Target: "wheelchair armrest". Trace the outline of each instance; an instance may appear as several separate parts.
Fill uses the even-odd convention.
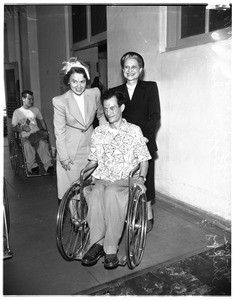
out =
[[[134,168],[129,174],[129,179],[133,178],[133,177],[135,174],[140,168],[140,164],[139,164],[135,167]]]
[[[21,147],[21,136],[19,132],[17,131],[13,131],[12,138],[14,143],[19,147]]]
[[[97,168],[98,164],[90,166],[84,168],[84,169],[81,170],[80,177],[80,183],[82,184],[93,172],[93,171]]]

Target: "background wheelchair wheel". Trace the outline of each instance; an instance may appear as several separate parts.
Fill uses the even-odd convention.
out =
[[[3,194],[4,196],[3,201],[5,212],[5,214],[7,226],[8,234],[10,230],[10,212],[8,198],[7,191],[6,180],[4,177],[3,184]],[[5,227],[4,225],[4,229],[5,231]]]
[[[20,171],[20,161],[19,161],[20,159],[18,154],[18,150],[16,145],[14,141],[12,140],[11,139],[9,146],[10,156],[10,160],[12,168],[15,172],[16,175],[19,175]]]
[[[10,226],[10,212],[8,198],[7,192],[6,181],[4,177],[3,188],[3,192],[4,196],[3,203],[3,258],[5,259],[10,258],[13,256],[12,252],[10,248],[9,236]]]
[[[86,247],[89,237],[89,229],[88,225],[86,221],[86,217],[88,208],[85,199],[80,194],[80,183],[77,181],[71,186],[64,196],[60,204],[57,217],[57,245],[60,252],[64,259],[71,261],[75,259],[80,260]],[[74,222],[74,216],[76,220]]]
[[[129,268],[132,269],[139,265],[143,257],[146,240],[146,230],[147,214],[146,199],[146,195],[141,193],[142,192],[139,186],[137,186],[133,192],[132,197],[129,201],[128,212],[127,216],[126,239],[126,249],[127,263]]]

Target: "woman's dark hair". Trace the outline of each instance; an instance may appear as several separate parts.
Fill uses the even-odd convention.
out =
[[[64,75],[63,81],[66,86],[70,85],[68,84],[69,82],[70,76],[75,73],[82,74],[83,74],[85,79],[86,79],[87,83],[89,81],[87,75],[85,71],[85,69],[78,67],[71,67],[71,68],[65,76]]]
[[[109,99],[115,96],[117,98],[117,102],[119,107],[123,104],[126,104],[126,98],[125,94],[119,91],[110,89],[105,92],[104,93],[101,98],[102,106],[104,102],[104,101]]]
[[[142,56],[138,53],[134,52],[128,52],[126,53],[121,57],[120,62],[122,68],[124,68],[124,64],[126,60],[127,59],[132,58],[136,59],[140,67],[140,68],[144,68],[144,60]]]

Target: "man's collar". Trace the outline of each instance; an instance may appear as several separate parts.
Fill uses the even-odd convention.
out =
[[[112,128],[110,125],[110,124],[109,122],[109,126],[111,129],[112,130],[121,130],[127,132],[128,130],[128,123],[123,117],[122,119],[122,123],[118,129]]]

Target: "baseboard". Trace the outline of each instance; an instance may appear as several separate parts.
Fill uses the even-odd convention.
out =
[[[226,231],[231,232],[231,221],[223,218],[219,216],[206,211],[186,203],[174,198],[168,196],[156,191],[156,204],[158,200],[159,201],[166,203],[171,206],[172,206],[177,209],[179,209],[186,212],[196,216],[202,220],[206,220],[212,224]]]

